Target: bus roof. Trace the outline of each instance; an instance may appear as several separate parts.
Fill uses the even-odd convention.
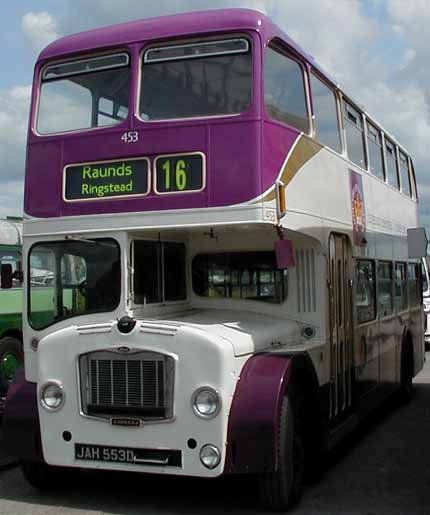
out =
[[[361,103],[357,101],[342,88],[336,80],[319,65],[311,55],[307,53],[269,18],[264,13],[251,9],[233,8],[231,9],[215,9],[148,18],[99,28],[63,37],[47,46],[40,54],[38,60],[40,64],[49,59],[61,58],[99,50],[104,50],[147,40],[156,41],[178,38],[194,35],[202,35],[234,31],[254,30],[260,33],[264,43],[276,38],[280,38],[306,62],[316,70],[335,87],[341,90],[345,97],[354,103],[374,123],[382,129],[383,127],[366,109]],[[389,138],[399,145],[400,149],[408,154],[407,149],[399,143],[396,137],[384,129]]]
[[[258,31],[266,41],[275,37],[280,37],[306,60],[314,66],[317,66],[312,57],[306,53],[274,23],[263,13],[255,10],[235,8],[237,9],[220,9],[201,11],[144,19],[100,28],[75,34],[61,38],[48,46],[40,53],[39,60],[51,59],[56,57],[77,54],[88,51],[120,46],[145,40],[158,40],[176,38],[196,34],[204,34],[229,31],[254,30]]]

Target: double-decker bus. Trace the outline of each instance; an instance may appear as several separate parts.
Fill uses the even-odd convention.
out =
[[[8,391],[3,432],[6,447],[20,458],[24,475],[36,488],[52,487],[82,468],[215,478],[223,474],[258,474],[262,502],[274,510],[286,509],[299,499],[306,473],[314,471],[325,453],[375,406],[396,390],[406,399],[412,395],[412,380],[424,362],[420,259],[408,257],[407,229],[418,227],[418,195],[410,154],[266,16],[253,10],[212,11],[143,20],[65,37],[44,49],[35,66],[28,144],[25,193],[24,256],[26,274],[24,332],[25,368]],[[39,280],[32,270],[45,270]]]
[[[16,369],[23,366],[24,356],[22,345],[22,284],[19,277],[12,276],[21,270],[22,222],[20,218],[8,217],[0,220],[0,266],[9,268],[12,275],[8,289],[5,288],[6,284],[1,284],[0,295],[0,414],[2,409],[4,397],[8,387],[14,376]]]

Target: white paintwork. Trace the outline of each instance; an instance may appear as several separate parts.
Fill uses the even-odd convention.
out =
[[[44,457],[49,464],[116,469],[213,477],[222,473],[224,462],[229,408],[240,371],[247,357],[234,357],[232,342],[210,331],[205,331],[197,324],[178,324],[175,335],[142,334],[137,325],[131,334],[123,335],[114,327],[111,332],[100,334],[85,334],[74,325],[51,333],[40,341],[38,352],[37,381],[39,386],[50,380],[59,381],[64,387],[66,398],[64,407],[56,413],[51,413],[39,405],[39,409]],[[107,421],[88,418],[81,414],[79,393],[77,360],[80,353],[104,349],[114,349],[122,346],[166,353],[175,359],[175,383],[174,422],[147,424],[142,428],[130,428],[112,427]],[[65,442],[61,437],[65,429],[73,434],[73,442],[134,447],[182,450],[184,466],[180,469],[125,464],[124,465],[81,461],[75,463],[73,443]],[[203,420],[194,415],[191,406],[191,397],[196,388],[209,385],[219,391],[222,401],[221,411],[213,420]],[[199,461],[199,449],[206,443],[216,444],[222,452],[222,463],[213,471],[206,469]],[[188,438],[194,438],[198,443],[198,448],[192,451],[186,445]]]

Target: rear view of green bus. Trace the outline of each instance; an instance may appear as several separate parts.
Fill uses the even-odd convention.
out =
[[[22,234],[22,224],[20,219],[8,217],[0,220],[0,255],[1,277],[0,300],[0,408],[4,396],[18,368],[22,367],[24,363],[22,345],[22,307],[23,302],[22,291],[21,256]]]

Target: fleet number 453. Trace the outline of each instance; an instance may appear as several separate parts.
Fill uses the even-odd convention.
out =
[[[136,131],[127,131],[129,132],[124,132],[121,137],[121,140],[125,143],[134,143],[138,142],[139,138],[139,133]]]

